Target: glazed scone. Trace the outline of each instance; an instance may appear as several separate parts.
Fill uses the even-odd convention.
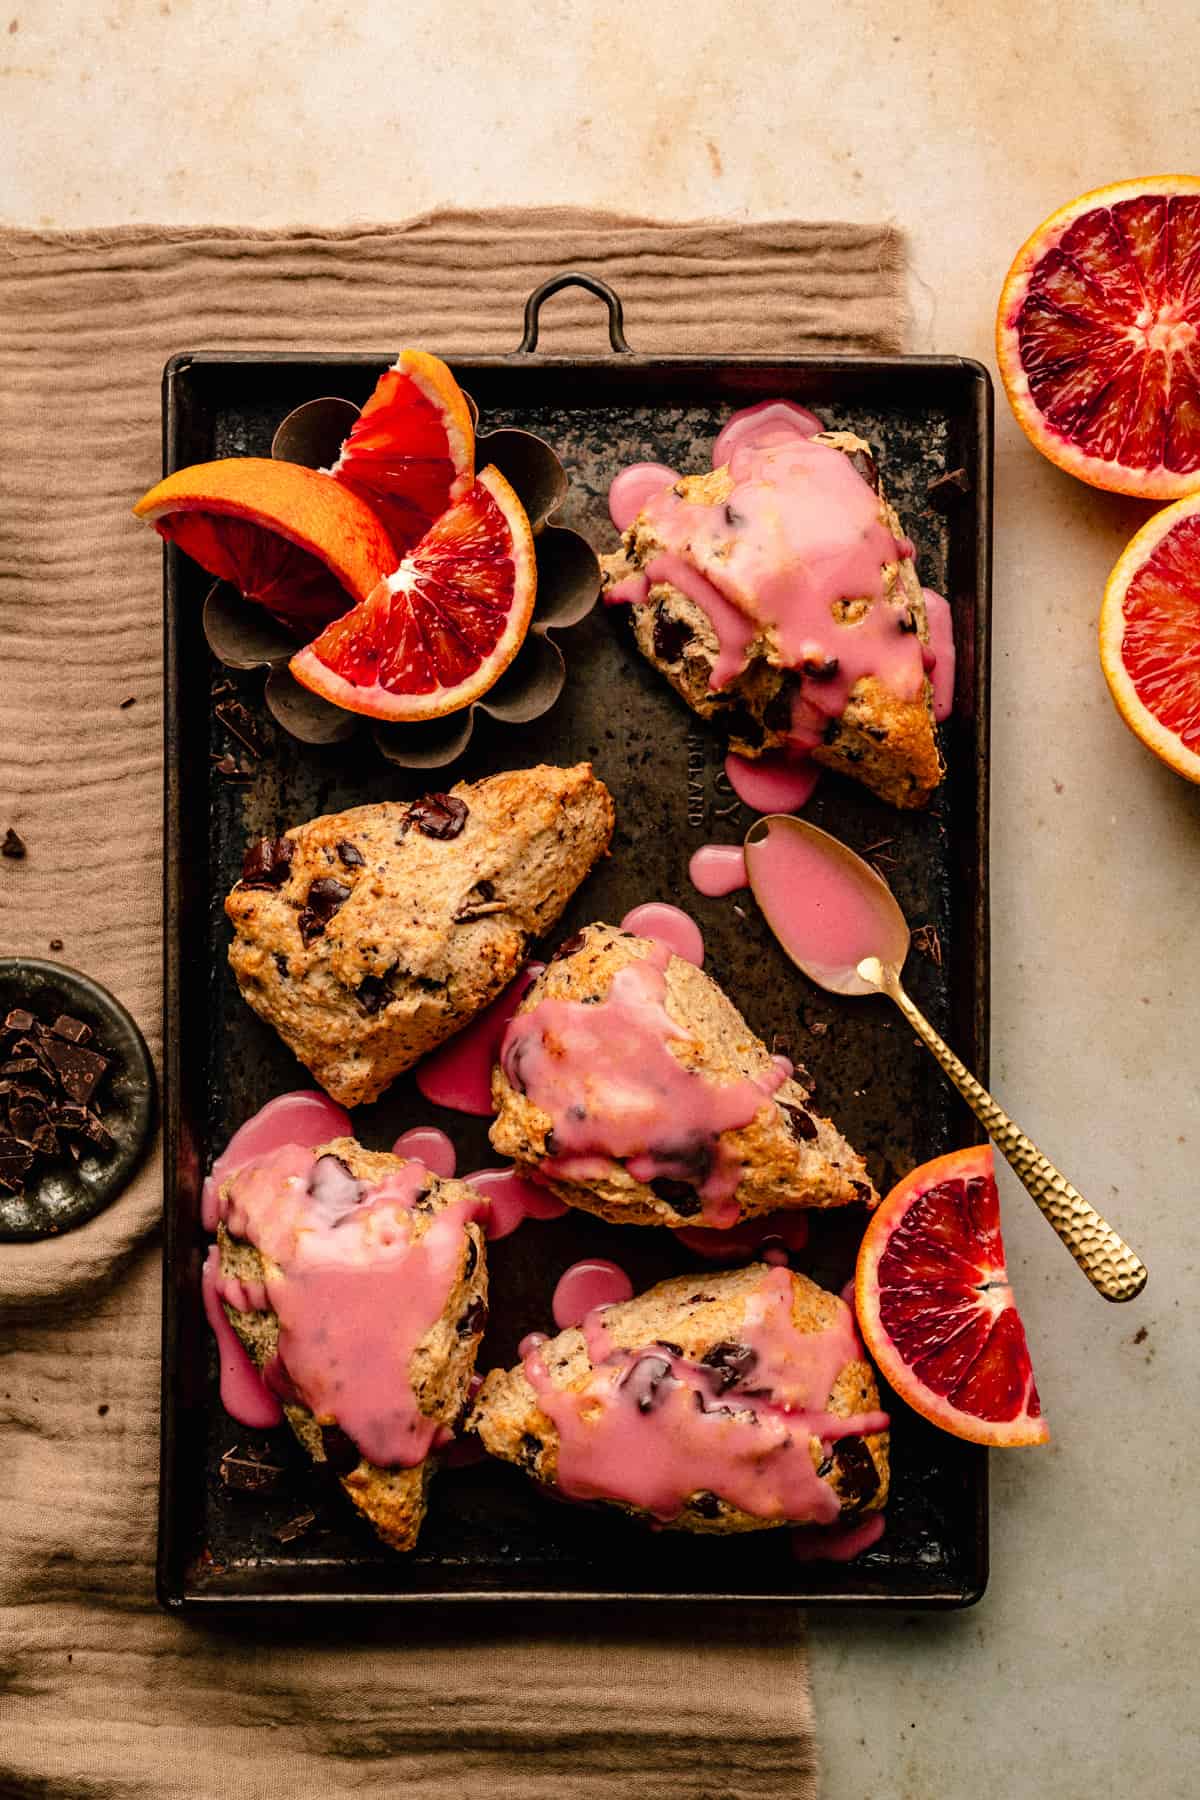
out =
[[[527,992],[505,1034],[491,1089],[497,1116],[490,1130],[491,1144],[569,1204],[621,1224],[725,1227],[781,1207],[824,1207],[877,1199],[862,1160],[830,1122],[812,1111],[807,1090],[768,1051],[721,989],[701,970],[658,944],[604,924],[593,924],[565,943]]]
[[[624,535],[621,551],[601,559],[606,593],[640,575],[649,583],[642,601],[632,606],[632,627],[638,647],[698,715],[725,724],[733,751],[750,759],[798,741],[814,761],[858,780],[891,803],[903,807],[924,806],[944,773],[937,740],[931,687],[921,657],[930,637],[924,597],[900,521],[883,492],[869,444],[850,432],[829,432],[810,441],[839,452],[876,496],[873,506],[887,560],[878,563],[879,594],[872,604],[887,616],[887,630],[910,641],[897,652],[911,662],[898,691],[872,672],[859,673],[844,694],[837,692],[836,648],[860,627],[871,603],[861,595],[838,596],[822,629],[819,653],[797,661],[787,655],[767,603],[761,606],[736,575],[739,519],[731,503],[735,485],[730,465],[679,481],[672,494],[696,511],[697,538],[687,543],[685,562],[719,589],[730,617],[739,608],[746,614],[748,637],[733,665],[709,610],[668,578],[662,563],[671,551],[653,507],[643,511]],[[826,698],[834,694],[838,703],[831,713]],[[734,522],[722,527],[722,509]]]
[[[222,1185],[217,1291],[228,1319],[258,1369],[281,1395],[289,1425],[314,1461],[329,1463],[348,1497],[393,1549],[409,1551],[417,1540],[440,1439],[461,1417],[487,1315],[487,1278],[482,1201],[465,1183],[437,1178],[415,1162],[365,1150],[354,1139],[339,1139],[311,1152],[290,1145],[239,1172]]]
[[[333,1098],[348,1107],[372,1101],[398,1076],[488,1005],[520,972],[531,940],[551,927],[609,842],[613,825],[612,797],[587,763],[564,769],[546,765],[505,773],[414,802],[386,802],[321,817],[250,847],[242,876],[224,905],[236,933],[228,957],[242,994]]]
[[[536,1480],[576,1500],[603,1500],[676,1529],[702,1533],[734,1533],[802,1523],[828,1524],[884,1508],[888,1490],[888,1420],[879,1410],[878,1389],[846,1303],[793,1271],[757,1264],[735,1271],[677,1276],[626,1302],[595,1310],[584,1322],[531,1349],[517,1368],[489,1372],[466,1421],[492,1455],[517,1464]]]

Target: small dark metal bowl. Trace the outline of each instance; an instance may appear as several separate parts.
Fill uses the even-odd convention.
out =
[[[0,1194],[0,1241],[30,1241],[72,1230],[100,1212],[125,1189],[141,1161],[152,1128],[156,1107],[155,1075],[148,1049],[136,1022],[112,994],[81,972],[48,960],[16,957],[0,959],[0,1019],[15,1007],[22,1007],[47,1023],[63,1012],[91,1026],[97,1047],[112,1059],[95,1108],[113,1139],[113,1148],[104,1153],[87,1150],[77,1165],[66,1158],[45,1165],[32,1186],[19,1195]]]

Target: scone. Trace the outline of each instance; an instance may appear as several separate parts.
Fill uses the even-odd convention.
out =
[[[658,944],[604,924],[593,924],[567,941],[529,989],[505,1033],[491,1091],[497,1114],[489,1133],[493,1146],[569,1204],[621,1224],[726,1228],[777,1208],[830,1206],[877,1199],[862,1160],[831,1123],[811,1110],[808,1092],[754,1034],[730,1000],[703,971]]]
[[[489,1373],[466,1422],[493,1455],[517,1464],[538,1481],[572,1499],[603,1501],[677,1529],[701,1533],[745,1532],[790,1524],[826,1524],[883,1508],[888,1492],[888,1423],[848,1305],[796,1272],[757,1264],[736,1271],[675,1276],[627,1302],[593,1310],[582,1324],[530,1349],[518,1367]]]
[[[385,802],[319,818],[250,847],[241,879],[224,904],[236,934],[228,956],[242,994],[336,1101],[351,1106],[373,1101],[393,1080],[495,999],[523,967],[529,942],[556,922],[570,898],[609,843],[613,825],[612,797],[587,763],[564,769],[547,765],[506,773],[412,802]]]
[[[706,474],[686,477],[647,502],[615,554],[601,559],[608,598],[632,600],[633,633],[639,648],[698,715],[725,723],[733,750],[751,759],[784,746],[801,750],[816,762],[857,779],[893,805],[912,808],[926,803],[943,774],[927,670],[929,628],[910,543],[883,491],[868,443],[849,432],[832,432],[733,454],[732,461]]]
[[[393,1549],[410,1550],[418,1538],[437,1450],[463,1412],[488,1311],[483,1202],[464,1182],[440,1179],[415,1162],[365,1150],[354,1139],[338,1139],[315,1151],[287,1145],[241,1170],[222,1185],[217,1291],[237,1335],[283,1406],[294,1433],[315,1461],[329,1463],[348,1497]]]

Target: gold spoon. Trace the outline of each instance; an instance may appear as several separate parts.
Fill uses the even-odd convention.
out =
[[[901,909],[885,882],[865,861],[832,836],[790,815],[772,814],[759,819],[747,833],[744,846],[748,883],[769,925],[791,960],[818,985],[841,995],[887,994],[962,1096],[1097,1291],[1110,1301],[1129,1301],[1144,1289],[1148,1272],[1141,1260],[1009,1117],[948,1046],[906,993],[899,977],[910,946],[910,932]]]

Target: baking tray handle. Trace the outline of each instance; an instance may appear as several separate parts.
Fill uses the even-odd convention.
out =
[[[544,301],[563,289],[572,286],[582,287],[604,301],[608,311],[609,336],[612,350],[619,353],[628,353],[630,349],[624,334],[623,307],[618,294],[604,280],[581,271],[566,271],[550,277],[531,292],[525,304],[523,337],[518,347],[518,354],[535,352],[538,343],[541,307]]]

